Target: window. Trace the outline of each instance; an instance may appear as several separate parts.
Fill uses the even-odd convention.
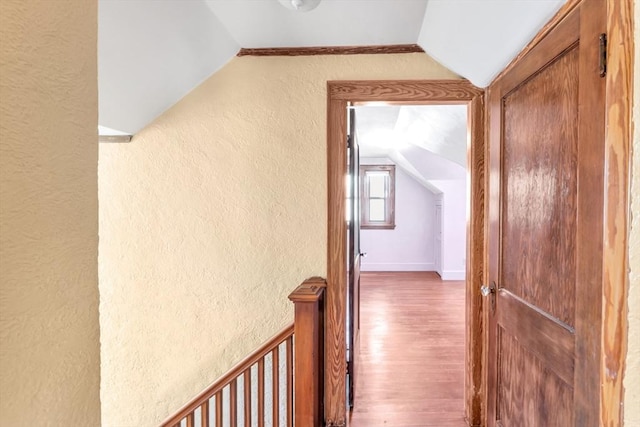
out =
[[[364,165],[360,167],[361,183],[361,228],[366,229],[395,229],[395,165]]]

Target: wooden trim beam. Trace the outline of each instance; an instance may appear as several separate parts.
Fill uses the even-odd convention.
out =
[[[316,47],[288,47],[266,48],[241,48],[237,56],[305,56],[326,55],[346,55],[369,54],[393,54],[416,53],[424,53],[424,50],[416,44],[402,44],[398,45],[382,45],[360,46],[338,46]]]

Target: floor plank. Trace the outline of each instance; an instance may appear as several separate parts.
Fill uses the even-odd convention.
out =
[[[436,273],[425,272],[403,273],[363,273],[361,279],[361,317],[360,350],[356,388],[356,403],[350,418],[350,427],[372,427],[383,426],[406,427],[459,427],[466,426],[463,413],[464,373],[464,282],[442,282]]]

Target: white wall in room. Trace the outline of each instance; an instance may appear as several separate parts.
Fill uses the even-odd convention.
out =
[[[392,230],[377,230],[365,229],[361,230],[361,251],[368,254],[362,261],[362,271],[434,271],[434,209],[435,198],[434,194],[428,190],[400,168],[396,167],[396,204],[395,216],[396,228]],[[379,161],[368,159],[362,159],[362,164],[387,164],[391,162],[387,159]]]
[[[466,180],[432,180],[431,183],[442,191],[442,223],[443,229],[442,270],[441,275],[443,280],[464,280],[466,271],[466,232],[467,210]]]

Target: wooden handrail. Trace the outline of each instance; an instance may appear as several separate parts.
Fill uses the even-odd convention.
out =
[[[208,406],[208,401],[222,391],[225,387],[229,385],[254,365],[292,336],[294,332],[294,325],[290,324],[250,355],[237,364],[228,372],[210,385],[193,399],[181,408],[175,413],[162,422],[161,427],[173,427],[179,424],[181,420],[193,413],[198,408],[204,404]]]
[[[272,426],[279,427],[281,413],[286,427],[318,427],[323,425],[324,373],[324,302],[325,278],[314,277],[304,281],[288,298],[295,304],[295,323],[288,326],[235,366],[162,423],[160,427],[179,427],[184,424],[188,427],[195,427],[196,422],[202,427],[222,427],[226,413],[232,427],[236,427],[239,414],[245,425],[250,425],[254,408],[256,412],[258,426],[263,426],[268,415]],[[238,412],[238,381],[242,381],[243,392],[241,396],[245,408]],[[254,366],[257,379],[257,396],[252,393],[252,370]],[[265,399],[271,399],[271,414],[265,414]],[[257,406],[252,406],[252,397],[257,397]],[[281,383],[286,391],[281,394]],[[270,362],[271,370],[265,369]]]

